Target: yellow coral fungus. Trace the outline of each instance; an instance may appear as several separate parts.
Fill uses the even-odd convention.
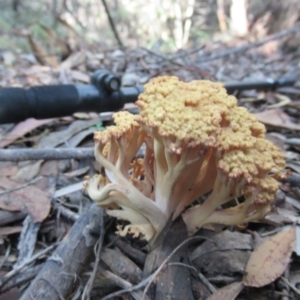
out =
[[[244,108],[238,107],[236,98],[228,95],[222,84],[208,81],[194,81],[187,83],[179,81],[177,77],[162,76],[154,79],[145,85],[145,91],[140,94],[136,103],[140,110],[140,115],[135,116],[125,112],[119,112],[114,115],[116,125],[109,127],[104,131],[95,133],[95,155],[97,160],[105,170],[105,179],[97,177],[88,180],[86,186],[91,197],[111,215],[130,222],[130,224],[118,229],[119,234],[132,233],[135,237],[140,233],[149,241],[153,242],[172,215],[174,219],[182,213],[190,235],[206,223],[236,224],[251,221],[262,217],[268,212],[270,200],[274,199],[278,184],[276,179],[283,175],[284,161],[281,151],[265,138],[265,126]],[[242,199],[238,205],[224,209],[222,205],[238,197]],[[136,159],[135,157],[142,144],[147,149],[144,159]],[[207,194],[202,204],[190,207],[194,201]]]

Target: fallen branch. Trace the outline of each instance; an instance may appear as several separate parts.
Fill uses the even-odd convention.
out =
[[[25,270],[19,273],[9,280],[7,282],[0,290],[0,294],[2,294],[6,292],[15,287],[21,286],[22,285],[33,279],[38,273],[42,267],[42,264],[40,264],[33,267],[26,268]]]
[[[102,3],[105,9],[105,11],[107,15],[109,23],[114,35],[116,40],[117,40],[118,44],[120,47],[124,47],[124,46],[119,35],[115,25],[109,9],[107,4],[105,0],[101,0]]]
[[[21,300],[41,299],[50,300],[67,299],[75,288],[78,278],[86,265],[87,261],[91,258],[92,253],[100,233],[100,226],[99,221],[101,217],[101,210],[93,203],[79,218],[72,227],[67,236],[59,245],[53,254],[45,263],[42,269],[22,296]]]
[[[300,25],[298,24],[293,27],[289,29],[285,30],[259,41],[249,44],[244,45],[239,47],[228,49],[223,51],[217,52],[209,56],[205,56],[197,58],[197,63],[201,63],[221,58],[234,54],[245,52],[253,48],[259,47],[267,43],[284,37],[287,35],[295,33],[300,30]]]
[[[0,161],[15,161],[36,160],[52,160],[73,159],[77,159],[94,158],[94,148],[45,148],[43,149],[8,149],[0,150]]]
[[[14,161],[14,162],[30,160],[52,160],[75,159],[81,159],[94,158],[94,148],[90,147],[91,148],[53,148],[31,149],[0,149],[0,161]],[[145,146],[143,145],[137,154],[137,157],[143,157],[145,153]]]
[[[122,294],[135,291],[146,286],[143,293],[142,299],[146,297],[146,294],[148,289],[150,285],[158,274],[159,274],[167,263],[176,252],[185,245],[191,242],[199,239],[203,239],[203,237],[201,236],[196,236],[187,239],[175,248],[170,254],[162,263],[156,271],[152,274],[143,280],[138,284],[116,292],[110,294],[104,297],[103,300],[113,299],[115,297],[122,295]]]
[[[132,286],[132,284],[117,275],[113,273],[108,270],[105,270],[101,267],[97,269],[100,270],[101,270],[101,274],[106,278],[109,279],[119,286],[125,289],[127,288],[131,288]],[[130,293],[133,299],[138,300],[140,300],[142,296],[142,291],[138,291],[136,292],[134,291]],[[148,296],[147,298],[146,296],[145,300],[149,300]]]
[[[99,267],[103,244],[105,232],[105,229],[103,217],[103,213],[101,213],[101,216],[99,220],[100,234],[99,239],[96,245],[95,246],[94,252],[95,256],[95,261],[94,265],[93,270],[87,283],[84,289],[83,294],[81,300],[90,299],[90,294],[93,287],[96,276],[98,265]]]
[[[12,278],[27,266],[36,260],[54,249],[57,245],[57,243],[55,243],[41,251],[32,256],[30,259],[23,263],[19,265],[11,271],[6,274],[2,277],[0,279],[0,288],[9,280]]]

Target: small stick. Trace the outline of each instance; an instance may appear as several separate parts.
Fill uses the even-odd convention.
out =
[[[58,244],[59,243],[55,243],[41,251],[32,256],[30,259],[23,263],[17,266],[16,267],[16,268],[6,274],[2,277],[0,279],[0,288],[10,279],[23,269],[26,266],[33,262],[37,259],[46,254],[55,248]]]
[[[105,233],[105,229],[103,217],[103,212],[101,209],[101,212],[99,220],[100,232],[99,239],[94,248],[95,256],[95,263],[93,269],[93,270],[87,283],[84,289],[83,294],[81,299],[83,300],[86,299],[90,299],[90,294],[96,277],[97,271],[98,266],[99,266],[103,244]]]
[[[42,268],[43,264],[39,264],[39,265],[34,266],[25,270],[21,272],[15,276],[4,285],[0,290],[0,294],[4,293],[15,287],[20,286],[26,283],[32,279],[37,275],[41,268]]]
[[[90,147],[91,148],[55,148],[33,149],[8,149],[0,150],[0,161],[15,161],[36,160],[50,160],[75,159],[79,159],[94,158],[94,148]]]
[[[216,292],[217,290],[209,281],[205,276],[194,267],[193,266],[178,262],[171,262],[173,263],[168,263],[168,266],[180,266],[188,268],[194,271],[202,282],[208,288],[212,294]]]
[[[105,276],[108,279],[112,280],[114,283],[123,288],[128,288],[132,287],[132,284],[129,282],[120,277],[113,273],[107,270],[105,270],[100,267],[98,270],[100,269],[101,270],[101,274]],[[131,296],[136,300],[140,300],[141,298],[141,293],[143,292],[131,292]],[[146,299],[149,300],[148,296]]]
[[[144,265],[146,258],[146,254],[143,252],[133,247],[129,244],[118,238],[121,236],[119,236],[109,235],[109,237],[110,243],[115,244],[118,248],[122,250],[123,254],[124,253],[134,261],[136,262],[140,265]]]
[[[9,256],[11,249],[11,243],[9,242],[8,246],[5,252],[5,254],[3,258],[0,263],[0,270],[4,264]]]
[[[102,3],[105,9],[105,11],[107,15],[109,23],[114,35],[116,40],[117,40],[118,44],[120,47],[124,47],[124,46],[119,35],[115,25],[109,9],[107,4],[105,0],[101,0]]]
[[[67,235],[59,244],[57,248],[47,260],[41,270],[24,293],[20,299],[22,300],[37,299],[58,299],[61,294],[64,300],[70,295],[74,288],[78,279],[89,260],[100,233],[99,221],[101,210],[95,204],[91,204],[80,216],[73,226],[72,226]],[[42,279],[46,278],[47,282]],[[51,288],[55,286],[55,290]]]
[[[29,182],[19,186],[10,190],[6,190],[2,192],[0,192],[0,196],[6,195],[13,192],[20,190],[26,187],[35,183],[41,179],[42,179],[42,176],[35,178]]]
[[[287,35],[292,34],[300,30],[300,28],[299,23],[293,27],[270,36],[266,38],[251,44],[247,44],[239,47],[229,49],[222,51],[216,52],[216,53],[209,56],[203,56],[198,59],[197,58],[197,63],[201,63],[221,58],[234,54],[245,52],[253,48],[259,47],[265,44],[274,40],[280,39],[286,36]]]
[[[79,218],[79,214],[78,214],[67,208],[61,204],[55,204],[54,209],[57,210],[58,214],[61,215],[67,219],[73,222],[74,222]]]
[[[295,286],[289,282],[289,280],[282,276],[280,279],[281,280],[286,284],[298,295],[300,295],[300,290]]]
[[[81,159],[94,158],[94,150],[93,146],[88,148],[54,148],[32,149],[33,148],[27,149],[0,149],[0,161],[14,161],[14,162],[30,160],[51,160],[74,159]],[[143,145],[139,150],[136,155],[136,157],[143,157],[145,153],[145,146]]]
[[[134,286],[112,293],[102,298],[102,300],[106,300],[111,299],[117,296],[121,295],[125,293],[134,291],[139,289],[145,286],[146,284],[146,287],[143,293],[142,300],[145,299],[147,291],[149,287],[154,279],[160,272],[171,257],[182,247],[186,244],[192,241],[199,239],[203,239],[205,237],[200,236],[196,236],[187,239],[176,247],[170,254],[163,262],[155,272],[143,280],[138,284]]]

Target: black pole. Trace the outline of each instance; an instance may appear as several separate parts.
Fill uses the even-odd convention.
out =
[[[131,103],[136,101],[139,94],[143,92],[143,88],[140,86],[120,88],[120,82],[118,78],[107,71],[100,70],[95,72],[92,78],[92,85],[81,85],[83,86],[67,85],[45,86],[32,87],[28,89],[16,88],[0,88],[0,124],[18,122],[30,118],[42,119],[66,116],[71,115],[76,112],[95,112],[116,111],[122,109],[125,103]],[[294,84],[295,80],[270,80],[255,82],[248,82],[228,83],[224,85],[229,94],[242,90],[257,89],[269,90],[284,86],[290,86]]]

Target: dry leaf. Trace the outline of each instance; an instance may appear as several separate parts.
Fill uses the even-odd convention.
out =
[[[0,299],[1,300],[16,300],[20,299],[21,295],[21,292],[19,288],[17,287],[13,287],[15,288],[12,288],[6,292],[2,293],[1,292]]]
[[[78,113],[74,113],[73,116],[74,118],[84,120],[91,119],[90,114],[85,112],[76,112]]]
[[[64,173],[64,175],[68,178],[72,178],[84,175],[85,174],[89,171],[90,167],[88,166],[86,167],[82,167],[84,168],[79,169],[69,172]]]
[[[300,124],[295,123],[291,121],[289,116],[280,109],[279,108],[275,108],[275,109],[266,110],[262,112],[256,113],[255,114],[255,115],[259,121],[265,124],[270,126],[274,126],[280,128],[295,130],[300,130]]]
[[[61,55],[63,59],[69,56],[71,51],[70,47],[68,45],[65,41],[61,39],[56,35],[55,31],[48,27],[40,23],[39,25],[43,28],[48,35],[48,37],[49,37],[53,52],[54,52],[55,49],[54,48],[55,45],[60,48],[61,54]]]
[[[49,55],[45,49],[43,47],[33,40],[32,36],[29,34],[27,37],[29,43],[32,49],[34,55],[36,59],[40,64],[49,66],[55,68],[57,68],[59,65],[54,55]]]
[[[77,70],[71,70],[71,74],[72,78],[74,81],[78,81],[83,82],[87,84],[90,83],[90,78],[87,74]]]
[[[8,177],[16,175],[19,169],[18,166],[14,165],[11,163],[9,163],[9,164],[0,168],[0,176],[4,177]]]
[[[20,233],[22,230],[22,226],[8,226],[6,227],[1,227],[0,230],[0,236],[6,236],[11,234]]]
[[[285,199],[286,202],[294,206],[295,208],[300,209],[300,202],[299,200],[292,197],[286,196]]]
[[[50,209],[50,204],[51,200],[47,194],[41,190],[33,186],[28,185],[21,188],[19,187],[24,183],[17,182],[4,177],[0,177],[0,186],[2,190],[0,193],[0,208],[4,210],[13,211],[18,211],[27,210],[32,216],[35,222],[41,222],[48,216]]]
[[[196,259],[207,253],[218,251],[235,250],[252,250],[252,238],[250,234],[246,234],[238,232],[233,232],[226,230],[214,235],[211,239],[206,241],[198,247],[193,251],[190,257],[191,261]]]
[[[36,177],[38,175],[41,168],[41,166],[43,162],[43,160],[37,160],[39,161],[32,162],[22,167],[20,167],[16,175],[11,177],[13,179],[24,181],[29,181]]]
[[[243,283],[244,282],[234,282],[218,290],[213,294],[209,297],[208,296],[207,300],[221,300],[219,299],[226,300],[234,300],[242,290],[244,286]]]
[[[74,28],[66,21],[63,19],[58,15],[57,17],[56,15],[56,19],[57,21],[68,29],[70,33],[74,34],[76,37],[78,34]]]
[[[264,286],[272,282],[282,275],[286,268],[289,262],[294,246],[296,238],[296,230],[294,226],[289,229],[290,230],[280,232],[273,236],[269,238],[257,247],[252,253],[249,259],[245,270],[247,274],[243,280],[245,286],[259,287]]]
[[[66,142],[75,135],[79,133],[80,133],[87,128],[95,125],[100,121],[98,117],[97,119],[95,119],[84,121],[79,120],[71,123],[71,125],[65,130],[54,132],[51,133],[41,139],[38,146],[40,148],[53,148],[59,146],[57,145],[65,144],[68,146],[66,147],[71,147],[69,143]]]
[[[11,131],[7,136],[3,137],[2,138],[0,142],[0,148],[3,148],[11,144],[18,139],[34,129],[35,129],[43,125],[51,122],[56,119],[49,119],[37,120],[33,118],[31,118],[17,124]]]
[[[56,198],[67,195],[71,193],[73,193],[82,190],[84,186],[84,181],[81,182],[73,184],[70,185],[62,188],[58,190],[56,190],[53,196],[55,198]]]
[[[75,67],[85,63],[86,56],[84,51],[80,51],[82,52],[76,52],[72,54],[65,60],[60,64],[60,70],[64,70],[71,69]]]

